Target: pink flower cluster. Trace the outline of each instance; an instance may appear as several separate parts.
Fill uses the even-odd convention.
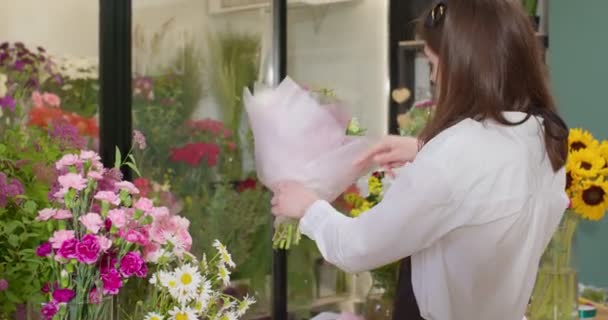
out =
[[[189,221],[181,217],[172,215],[166,207],[156,207],[151,199],[142,196],[140,191],[132,182],[124,181],[111,170],[104,169],[98,155],[90,151],[83,151],[78,154],[69,154],[64,156],[56,163],[57,177],[56,190],[53,195],[57,207],[39,210],[37,221],[49,224],[53,231],[53,235],[36,249],[37,256],[47,259],[51,266],[56,269],[53,275],[62,275],[57,279],[52,279],[53,286],[49,285],[45,286],[51,300],[43,306],[42,314],[45,319],[51,319],[60,309],[62,304],[71,302],[76,296],[73,290],[76,283],[101,283],[101,287],[90,287],[89,301],[77,301],[85,304],[100,300],[105,295],[117,295],[126,279],[132,277],[146,278],[148,271],[148,263],[154,258],[166,253],[166,247],[173,250],[170,254],[178,256],[189,250],[193,241],[188,231]],[[75,263],[81,266],[74,269]]]

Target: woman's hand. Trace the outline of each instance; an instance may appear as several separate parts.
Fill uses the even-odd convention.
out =
[[[276,216],[282,216],[297,219],[299,219],[303,217],[309,207],[316,201],[320,199],[315,193],[298,182],[289,181],[280,183],[274,188],[274,195],[271,201],[272,207],[272,213]]]
[[[376,145],[355,161],[356,166],[363,169],[372,165],[376,165],[384,168],[390,174],[392,174],[392,169],[403,166],[405,164],[414,160],[418,152],[419,147],[419,143],[417,139],[413,137],[406,137],[390,135],[385,137]]]

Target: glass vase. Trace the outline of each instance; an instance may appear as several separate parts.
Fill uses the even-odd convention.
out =
[[[575,213],[569,210],[565,214],[559,226],[542,257],[533,293],[530,308],[530,320],[564,320],[577,319],[578,301],[578,291],[577,274],[571,262],[572,250],[572,239],[578,223],[578,219]]]

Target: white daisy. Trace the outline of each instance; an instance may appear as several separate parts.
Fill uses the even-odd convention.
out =
[[[145,320],[163,320],[164,318],[163,316],[158,313],[153,312],[149,312],[144,319]]]
[[[174,290],[177,286],[177,280],[174,273],[170,272],[163,271],[159,271],[158,273],[158,277],[162,286],[170,290]]]
[[[231,273],[226,267],[223,263],[219,263],[218,266],[218,278],[222,280],[224,286],[228,286],[230,283],[230,275]]]
[[[222,262],[232,268],[236,268],[236,265],[232,259],[232,258],[226,247],[218,240],[216,239],[213,244],[213,245],[217,250],[220,255],[220,258]]]
[[[212,289],[211,282],[203,277],[201,284],[198,290],[198,294],[195,305],[195,309],[199,314],[206,311],[211,302],[213,293]]]
[[[238,317],[242,317],[256,301],[255,299],[247,295],[238,305],[236,313]]]
[[[199,285],[203,279],[199,272],[197,267],[193,265],[189,264],[185,264],[175,270],[176,288],[170,291],[171,295],[181,304],[184,305],[195,298],[196,298]]]
[[[183,308],[174,307],[174,309],[170,311],[169,312],[170,318],[168,319],[173,320],[197,320],[197,318],[194,310],[188,307],[181,307]]]

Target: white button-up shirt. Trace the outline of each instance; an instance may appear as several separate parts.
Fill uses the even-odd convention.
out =
[[[522,319],[533,288],[540,258],[569,203],[565,190],[565,170],[554,172],[544,148],[542,119],[532,117],[518,126],[504,126],[491,121],[480,122],[467,119],[442,132],[423,147],[414,161],[401,170],[399,175],[386,193],[382,202],[358,218],[351,218],[341,214],[324,201],[317,201],[308,209],[300,224],[301,231],[316,242],[325,259],[348,272],[358,272],[370,270],[410,256],[412,260],[412,280],[414,292],[423,318],[430,320],[518,320]],[[512,122],[522,120],[526,114],[508,111],[504,116]]]

